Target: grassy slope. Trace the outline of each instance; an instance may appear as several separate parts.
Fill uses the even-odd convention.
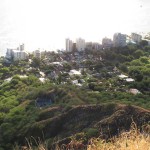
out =
[[[142,133],[141,134],[134,123],[130,131],[128,132],[124,132],[118,137],[112,138],[109,143],[104,140],[98,139],[91,139],[91,143],[88,147],[88,150],[120,150],[149,150],[150,148],[150,134],[149,135],[148,132],[150,133],[150,128],[150,126],[146,126],[149,128],[149,130],[146,131]]]
[[[63,112],[62,108],[55,107],[50,109],[45,110],[40,113],[41,119],[40,119],[29,128],[28,132],[27,137],[31,136],[31,135],[35,137],[42,137],[42,134],[44,134],[45,139],[51,139],[55,137],[59,137],[58,143],[61,144],[66,144],[70,142],[73,134],[75,139],[80,136],[81,137],[78,139],[82,139],[84,143],[87,143],[88,139],[93,136],[100,136],[105,139],[107,139],[117,134],[119,128],[119,132],[129,129],[132,121],[134,120],[141,129],[142,124],[149,121],[150,119],[150,113],[149,111],[139,107],[122,105],[106,104],[108,105],[88,105],[76,106],[67,110]],[[57,115],[57,111],[63,113],[55,116],[54,113],[56,113]],[[92,133],[98,130],[98,134],[93,133],[95,134]],[[41,117],[45,115],[45,118]],[[102,133],[101,131],[102,128]]]

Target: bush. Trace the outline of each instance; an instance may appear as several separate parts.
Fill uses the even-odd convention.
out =
[[[86,132],[87,139],[88,138],[97,137],[99,133],[98,129],[94,128],[88,128]]]

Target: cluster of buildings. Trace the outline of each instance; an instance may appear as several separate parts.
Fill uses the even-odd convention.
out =
[[[76,39],[76,42],[73,41],[68,38],[67,40],[66,38],[66,51],[69,52],[76,52],[76,51],[80,52],[86,50],[93,50],[108,49],[112,47],[122,47],[126,46],[127,43],[139,44],[141,42],[142,38],[142,36],[136,33],[132,33],[131,36],[128,36],[124,34],[119,33],[115,33],[113,37],[113,40],[106,37],[102,39],[102,44],[95,42],[86,42],[84,39],[80,38]],[[18,48],[14,49],[7,49],[6,55],[5,57],[7,62],[11,61],[24,60],[28,59],[29,55],[28,52],[25,51],[25,46],[24,44],[20,44]],[[37,58],[41,59],[41,53],[39,49],[34,51],[33,52],[33,56]]]
[[[75,42],[71,41],[73,40],[67,39],[66,40],[66,50],[67,52],[80,51],[78,52],[83,51],[86,49],[88,50],[89,48],[89,50],[93,49],[97,50],[101,48],[101,44],[94,42],[85,42],[85,40],[81,38],[79,38],[75,40],[77,41]]]
[[[24,44],[20,44],[22,45],[18,45],[20,46],[15,49],[7,49],[6,56],[5,58],[7,58],[5,59],[9,61],[14,60],[15,61],[20,60],[24,60],[28,59],[28,54],[25,50],[25,48]]]
[[[128,44],[127,43],[137,44],[138,45],[142,40],[142,36],[136,33],[132,33],[131,36],[130,36],[123,34],[119,33],[115,33],[113,37],[113,40],[110,39],[105,37],[105,38],[102,39],[102,47],[105,49],[113,47],[124,47]]]
[[[29,54],[26,50],[25,52],[25,45],[23,44],[19,45],[16,49],[11,49],[9,48],[7,49],[5,58],[6,62],[16,61],[21,60],[27,60],[29,58]],[[40,59],[41,57],[41,53],[39,49],[34,51],[33,52],[33,56]]]
[[[141,42],[142,38],[142,36],[136,33],[132,33],[131,36],[128,36],[124,34],[119,33],[115,33],[113,37],[113,40],[109,38],[106,37],[102,39],[102,44],[94,42],[85,42],[85,40],[81,38],[78,38],[75,43],[72,40],[68,39],[66,39],[66,51],[68,52],[77,51],[81,51],[91,49],[89,50],[93,49],[97,50],[102,49],[107,49],[113,47],[122,47],[126,46],[127,43],[138,44]]]
[[[115,33],[113,37],[113,40],[110,39],[106,37],[102,39],[102,44],[104,49],[110,48],[113,47],[122,47],[126,46],[126,42],[127,36],[124,34],[119,33]]]
[[[76,41],[76,43],[69,39],[66,39],[66,51],[68,52],[77,51],[81,51],[85,50],[85,45],[86,47],[85,43],[85,40],[81,38],[78,38]]]

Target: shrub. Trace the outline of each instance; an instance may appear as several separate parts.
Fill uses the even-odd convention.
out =
[[[87,139],[88,138],[97,137],[99,133],[98,129],[92,128],[88,128],[86,132]]]

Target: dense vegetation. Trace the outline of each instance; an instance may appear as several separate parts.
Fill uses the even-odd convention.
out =
[[[47,109],[58,107],[62,109],[52,111],[51,115],[56,117],[69,110],[77,105],[97,104],[108,103],[119,103],[140,106],[149,110],[150,108],[150,47],[143,45],[138,46],[134,45],[128,45],[127,47],[121,48],[114,48],[107,50],[101,50],[97,51],[93,50],[79,54],[87,59],[79,62],[81,67],[82,65],[81,76],[77,76],[69,77],[68,73],[70,69],[79,69],[79,64],[70,61],[64,63],[58,74],[57,78],[52,78],[48,76],[49,73],[56,69],[55,65],[49,64],[47,66],[43,59],[40,60],[33,58],[32,63],[24,62],[14,62],[11,64],[5,64],[2,57],[1,59],[0,72],[0,141],[0,150],[11,149],[15,142],[23,143],[26,135],[28,135],[28,131],[32,124],[36,123],[38,121],[46,119],[49,114],[47,114]],[[52,103],[44,107],[38,107],[36,104],[37,99],[51,99]],[[121,73],[125,74],[136,81],[133,82],[127,82],[117,76]],[[43,71],[47,75],[47,79],[44,83],[39,80],[40,75],[39,70]],[[139,90],[141,94],[133,94],[128,92],[130,88],[135,88]],[[72,84],[72,80],[76,80],[83,85],[79,86]],[[52,53],[54,56],[52,61],[57,61],[57,57],[60,58],[59,54]],[[88,129],[89,134],[95,132],[93,129]],[[40,123],[38,128],[43,128],[44,124],[42,126]],[[63,56],[71,55],[64,52]],[[27,75],[27,77],[21,77],[21,75]],[[11,78],[9,81],[5,80]],[[117,67],[116,71],[113,70]],[[27,69],[31,67],[33,69]],[[99,58],[102,57],[102,60]]]

